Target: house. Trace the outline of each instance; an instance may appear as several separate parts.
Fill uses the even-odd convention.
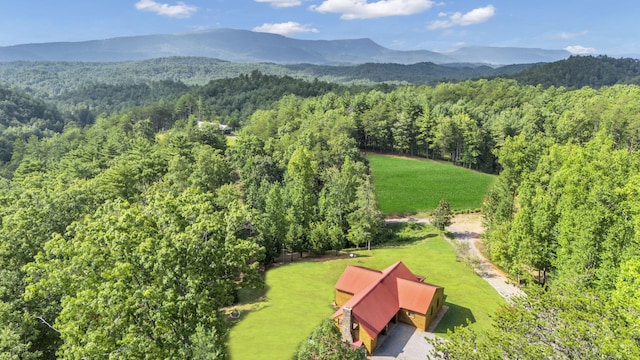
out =
[[[444,287],[423,283],[424,277],[414,275],[402,262],[398,262],[381,271],[358,266],[348,266],[339,279],[335,286],[335,302],[338,309],[333,315],[337,325],[341,328],[343,340],[349,342],[355,347],[364,346],[369,354],[373,353],[378,344],[380,335],[386,335],[392,326],[398,322],[407,323],[425,332],[442,307],[444,300]]]
[[[224,135],[228,135],[231,134],[232,130],[233,130],[231,126],[224,124],[219,124],[219,129]]]
[[[225,124],[218,124],[218,128],[221,133],[225,135],[230,135],[233,130],[234,129],[230,126]],[[215,124],[211,122],[199,121],[197,123],[198,128],[201,128],[206,124],[215,126]]]

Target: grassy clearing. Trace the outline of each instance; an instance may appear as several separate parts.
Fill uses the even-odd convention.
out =
[[[495,176],[459,167],[452,164],[423,159],[405,158],[393,156],[371,154],[367,156],[372,170],[376,195],[381,211],[386,214],[399,214],[425,212],[429,212],[436,208],[441,199],[446,199],[450,204],[453,211],[460,211],[478,209],[482,206],[482,199],[497,178]]]
[[[472,327],[479,331],[488,328],[490,321],[489,317],[504,301],[485,281],[475,274],[469,266],[457,261],[453,248],[429,226],[411,224],[399,226],[400,234],[393,246],[369,251],[364,250],[352,251],[360,255],[355,258],[343,258],[324,261],[299,261],[269,270],[266,275],[267,288],[265,296],[250,304],[245,304],[241,319],[231,330],[229,345],[232,359],[289,359],[294,354],[299,343],[305,339],[323,318],[329,317],[335,310],[330,306],[334,299],[334,284],[347,265],[357,265],[381,269],[401,260],[415,273],[426,276],[426,281],[445,287],[445,304],[451,308],[436,329],[436,333],[446,336],[447,329],[466,324],[467,317],[473,322]]]

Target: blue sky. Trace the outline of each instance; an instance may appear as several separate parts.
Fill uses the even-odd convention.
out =
[[[272,32],[299,39],[338,39],[369,38],[386,47],[399,50],[421,49],[443,51],[451,50],[464,46],[506,46],[566,49],[574,53],[620,55],[640,53],[640,1],[544,0],[488,0],[484,1],[436,0],[156,0],[0,0],[0,46],[60,41],[77,41],[137,35],[178,33],[217,28],[229,28]]]

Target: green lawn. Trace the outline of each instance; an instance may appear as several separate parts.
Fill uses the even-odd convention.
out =
[[[299,343],[305,339],[323,318],[329,317],[334,311],[330,305],[334,299],[334,284],[347,265],[359,265],[379,269],[384,268],[398,261],[403,261],[415,274],[427,276],[425,281],[445,287],[445,305],[451,307],[436,330],[438,334],[445,335],[448,328],[466,323],[466,317],[474,322],[471,326],[480,331],[488,327],[490,323],[489,315],[505,302],[490,286],[467,266],[457,261],[453,249],[444,239],[432,232],[425,232],[425,227],[413,224],[403,231],[404,242],[394,247],[356,251],[359,257],[320,261],[299,261],[269,270],[266,275],[266,302],[258,306],[256,310],[243,313],[242,319],[231,330],[229,343],[232,360],[255,359],[291,359]]]
[[[495,176],[459,167],[449,163],[438,162],[430,160],[371,154],[366,157],[369,160],[375,186],[376,197],[381,211],[386,214],[401,214],[408,213],[429,212],[436,208],[441,199],[446,199],[454,210],[480,209],[484,196],[495,181]]]

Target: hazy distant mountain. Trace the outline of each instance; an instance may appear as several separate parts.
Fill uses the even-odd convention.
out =
[[[408,51],[396,51],[381,46],[369,39],[331,40],[304,40],[294,39],[275,34],[229,29],[214,29],[205,31],[179,34],[136,36],[78,42],[63,42],[19,45],[0,47],[0,61],[16,61],[20,60],[33,61],[45,60],[50,61],[115,61],[138,60],[176,56],[193,56],[214,58],[235,62],[269,62],[281,64],[294,64],[305,63],[321,65],[384,63],[413,64],[423,62],[431,62],[440,64],[457,62],[468,63],[507,64],[557,61],[571,55],[564,50],[553,50],[510,48],[491,48],[481,47],[465,48],[446,54],[426,50]]]
[[[464,47],[452,52],[446,53],[449,57],[456,59],[461,62],[483,63],[492,64],[517,64],[530,63],[553,62],[568,58],[572,54],[565,50],[548,50],[536,48],[497,47]]]
[[[625,54],[620,54],[615,57],[622,58],[627,58],[640,59],[640,53],[629,53]]]

